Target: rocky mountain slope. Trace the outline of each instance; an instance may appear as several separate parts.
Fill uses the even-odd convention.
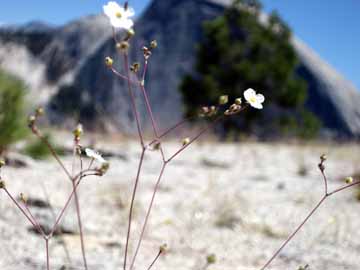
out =
[[[64,120],[66,115],[78,115],[89,123],[106,123],[110,118],[113,126],[123,131],[133,131],[133,120],[124,83],[112,75],[104,66],[104,58],[109,55],[116,55],[110,27],[103,15],[86,17],[59,28],[40,27],[40,28],[29,27],[26,31],[22,29],[0,29],[0,66],[26,80],[29,84],[34,96],[38,96],[39,101],[48,106],[52,120],[56,122]],[[135,26],[136,35],[132,43],[131,59],[141,59],[140,48],[151,40],[156,39],[159,45],[151,60],[147,80],[147,85],[157,118],[165,127],[182,118],[182,102],[178,87],[180,80],[184,74],[193,72],[196,46],[202,35],[202,23],[219,15],[231,0],[154,0],[138,19]],[[307,105],[322,121],[327,129],[340,136],[360,137],[360,92],[351,84],[326,63],[314,52],[295,37],[293,43],[301,61],[298,72],[309,82],[309,96]],[[23,60],[17,59],[21,56],[16,51],[23,51]],[[145,111],[141,111],[142,119],[145,123]],[[116,59],[121,66],[121,59]],[[17,57],[14,64],[13,57]]]

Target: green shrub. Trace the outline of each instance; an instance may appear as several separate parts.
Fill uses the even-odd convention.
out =
[[[17,141],[25,137],[27,131],[26,127],[25,106],[25,87],[23,83],[19,80],[11,76],[6,74],[2,71],[0,71],[0,131],[1,129],[0,138],[0,154],[6,150],[8,146]]]
[[[240,96],[248,88],[253,88],[266,96],[266,104],[276,108],[285,115],[293,115],[296,120],[289,123],[292,131],[296,125],[304,126],[311,131],[300,134],[306,137],[310,134],[314,134],[316,124],[313,116],[305,115],[306,119],[301,119],[307,95],[307,83],[297,75],[298,59],[296,53],[291,43],[291,30],[274,11],[271,15],[266,25],[260,23],[261,6],[257,0],[241,0],[225,11],[223,15],[204,24],[204,36],[198,48],[195,75],[187,75],[183,80],[180,88],[185,106],[185,115],[190,116],[197,115],[197,110],[193,109],[204,105],[216,103],[219,95],[228,94],[231,100]],[[228,131],[232,129],[243,132],[252,130],[264,114],[256,113],[249,114],[245,112],[244,118],[234,120],[228,119],[224,122],[224,128]],[[269,130],[273,127],[278,126],[279,118],[266,121],[267,125],[260,124],[260,129]]]

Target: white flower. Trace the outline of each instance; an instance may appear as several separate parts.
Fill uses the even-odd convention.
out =
[[[107,3],[109,4],[103,6],[104,13],[109,17],[111,25],[115,28],[122,28],[128,30],[130,30],[134,24],[130,17],[134,16],[135,13],[133,9],[129,7],[125,8],[121,6],[117,3],[113,1],[111,1]]]
[[[99,153],[89,148],[86,148],[85,151],[86,155],[91,158],[95,160],[96,160],[102,164],[107,162]]]
[[[254,89],[249,88],[244,92],[244,96],[247,102],[253,107],[257,109],[263,109],[263,105],[261,104],[265,101],[265,97],[261,94],[257,94]]]

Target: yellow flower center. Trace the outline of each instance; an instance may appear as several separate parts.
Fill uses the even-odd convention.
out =
[[[256,101],[256,97],[252,97],[249,99],[250,103],[256,103],[257,99]]]
[[[119,11],[115,13],[115,15],[117,18],[121,18],[122,16],[121,11],[120,13]]]

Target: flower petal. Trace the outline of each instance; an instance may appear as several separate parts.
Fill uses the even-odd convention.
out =
[[[256,93],[255,90],[254,90],[251,88],[247,89],[244,93],[244,96],[246,100],[246,101],[250,101],[250,99],[254,97],[255,95],[256,97]]]
[[[112,1],[111,1],[109,2],[108,3],[108,4],[103,6],[104,13],[110,18],[115,16],[116,13],[120,11],[121,13],[121,7],[116,2]]]
[[[86,155],[91,158],[96,160],[101,163],[105,163],[107,162],[100,154],[93,150],[89,148],[86,148],[85,151]]]
[[[258,102],[255,102],[250,104],[253,108],[259,109],[263,109],[263,107],[262,103]]]
[[[123,28],[129,30],[133,25],[134,24],[132,20],[128,19],[111,18],[111,23],[113,27],[118,28]]]
[[[125,18],[126,17],[131,17],[135,15],[135,12],[133,8],[129,7],[124,11]]]
[[[265,97],[261,94],[257,94],[256,97],[258,102],[263,103],[265,101]]]

